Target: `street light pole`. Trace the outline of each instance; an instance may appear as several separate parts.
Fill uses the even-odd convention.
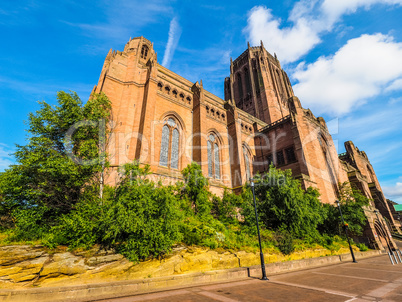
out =
[[[348,234],[348,226],[345,224],[339,200],[336,200],[337,205],[339,209],[342,221],[342,222],[345,232],[347,239],[351,254],[352,258],[354,263],[358,263],[357,262],[355,258],[353,250],[351,246],[350,240]]]
[[[264,256],[262,250],[261,240],[259,226],[257,209],[256,205],[255,190],[254,185],[254,181],[251,177],[250,180],[250,184],[252,189],[254,206],[255,210],[256,221],[257,227],[258,238],[259,242],[260,255],[262,274],[262,279],[260,280],[268,280],[267,276],[266,275],[265,265]]]

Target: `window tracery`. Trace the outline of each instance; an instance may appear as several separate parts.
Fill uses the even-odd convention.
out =
[[[251,177],[250,166],[250,160],[246,146],[243,145],[243,151],[245,163],[246,171],[246,177],[248,181]]]
[[[169,118],[165,123],[162,129],[161,148],[159,164],[161,166],[167,167],[175,169],[179,169],[179,159],[180,131],[179,127],[177,123],[174,118]]]
[[[213,177],[217,179],[220,179],[220,158],[218,141],[214,134],[210,134],[208,137],[207,145],[208,165],[208,175],[209,177]]]
[[[144,59],[147,57],[148,51],[149,49],[147,45],[143,45],[141,51],[141,58]]]

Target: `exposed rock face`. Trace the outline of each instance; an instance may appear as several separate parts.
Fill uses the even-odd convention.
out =
[[[234,253],[228,252],[221,253],[205,248],[194,247],[177,249],[170,255],[160,260],[154,259],[141,262],[137,264],[131,262],[122,256],[111,251],[99,250],[94,249],[90,251],[72,253],[64,251],[50,252],[41,246],[16,245],[0,247],[0,288],[14,288],[32,286],[55,286],[92,283],[110,281],[139,279],[189,273],[258,265],[260,260],[258,253],[250,253],[242,251]],[[286,257],[280,254],[265,254],[266,263],[324,256],[332,254],[329,250],[317,249],[296,253]],[[341,249],[337,254],[348,252],[348,249]]]

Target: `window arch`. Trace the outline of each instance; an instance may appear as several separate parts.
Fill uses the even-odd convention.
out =
[[[208,176],[213,178],[220,179],[220,152],[219,145],[217,137],[213,134],[211,133],[208,137],[207,145],[208,161]]]
[[[170,116],[164,123],[162,130],[161,147],[159,165],[175,169],[179,169],[179,151],[180,131],[179,126],[175,119]]]
[[[143,45],[141,51],[141,58],[144,59],[147,57],[148,51],[149,49],[147,45]]]

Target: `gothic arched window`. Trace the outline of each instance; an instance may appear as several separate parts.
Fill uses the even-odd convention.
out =
[[[255,87],[257,91],[257,94],[260,89],[260,83],[258,75],[257,65],[256,60],[253,60],[253,75],[254,79]]]
[[[282,94],[283,93],[283,89],[282,82],[279,70],[276,70],[277,76],[277,80],[279,92]]]
[[[243,151],[245,163],[246,171],[246,177],[248,181],[251,177],[250,166],[250,160],[249,156],[248,152],[249,153],[246,147],[246,146],[243,145]]]
[[[211,133],[208,137],[207,145],[208,163],[208,175],[209,177],[213,177],[217,179],[220,179],[220,162],[219,147],[217,138],[212,134]]]
[[[175,169],[179,169],[179,145],[180,135],[179,128],[177,122],[173,118],[169,118],[165,123],[162,129],[161,148],[160,156],[159,165]]]
[[[141,51],[141,58],[144,59],[147,57],[148,51],[148,46],[144,45],[143,44]]]
[[[246,89],[247,95],[250,95],[251,93],[251,89],[250,76],[249,72],[247,68],[244,69],[244,74],[246,85]]]
[[[242,81],[241,75],[239,72],[237,75],[237,80],[238,90],[239,98],[240,100],[243,96],[243,92]]]

